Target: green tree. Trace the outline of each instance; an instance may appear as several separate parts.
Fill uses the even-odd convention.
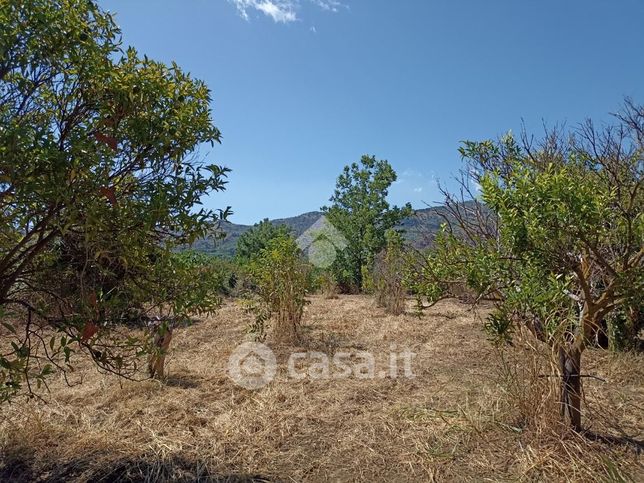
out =
[[[201,197],[224,188],[227,169],[197,161],[193,151],[201,144],[219,142],[220,133],[211,121],[209,90],[203,82],[193,79],[175,64],[167,65],[140,56],[133,48],[121,49],[120,33],[111,16],[88,0],[8,0],[0,3],[0,236],[0,316],[6,329],[3,338],[14,350],[0,356],[0,378],[4,397],[52,370],[50,362],[64,370],[74,350],[87,350],[102,369],[122,374],[134,374],[138,364],[126,364],[127,356],[139,354],[141,343],[119,335],[115,327],[133,303],[165,303],[159,299],[158,268],[171,266],[172,249],[208,234],[226,213],[198,207]],[[53,330],[58,336],[43,338]]]
[[[267,247],[270,240],[290,234],[290,228],[285,225],[275,225],[267,219],[264,219],[242,234],[237,241],[235,257],[238,262],[242,265],[246,264],[260,253],[263,249]]]
[[[386,231],[395,227],[406,217],[412,214],[411,204],[407,204],[402,208],[395,206],[391,207],[387,201],[388,189],[398,177],[387,160],[378,160],[373,156],[364,155],[361,159],[360,164],[354,163],[344,168],[342,174],[338,177],[334,194],[330,199],[332,206],[322,208],[329,221],[344,235],[348,244],[347,248],[338,255],[334,264],[334,270],[339,283],[359,290],[363,288],[363,273],[371,268],[375,255],[383,249],[386,243],[385,236]]]
[[[449,204],[451,212],[461,229],[459,237],[445,230],[436,249],[427,257],[425,269],[427,294],[434,299],[448,293],[454,281],[463,280],[481,296],[495,301],[496,307],[485,326],[498,341],[510,341],[517,324],[525,324],[538,339],[552,346],[560,369],[562,414],[575,430],[581,430],[581,400],[582,354],[607,316],[617,310],[641,306],[644,287],[644,195],[642,191],[642,177],[644,169],[644,108],[628,103],[617,124],[599,131],[589,121],[573,133],[552,132],[536,147],[527,142],[520,146],[510,134],[499,141],[466,142],[460,151],[469,163],[468,171],[481,186],[483,200],[496,218],[496,223],[481,223],[485,216],[465,217],[453,200]],[[473,230],[474,220],[479,220],[478,230]]]

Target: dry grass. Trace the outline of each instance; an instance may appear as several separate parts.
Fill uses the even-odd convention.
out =
[[[84,384],[68,388],[62,380],[52,381],[48,402],[20,400],[2,407],[0,478],[6,480],[74,481],[159,480],[212,481],[500,481],[644,481],[644,474],[638,454],[629,446],[588,441],[539,424],[537,409],[531,419],[524,416],[534,396],[521,381],[537,384],[536,373],[543,369],[526,365],[528,353],[518,348],[506,357],[507,366],[499,366],[499,356],[485,339],[480,323],[466,305],[451,301],[440,302],[419,319],[410,315],[388,316],[366,296],[344,296],[330,301],[319,295],[304,311],[302,349],[322,351],[330,355],[339,350],[366,350],[384,358],[394,344],[399,351],[406,346],[418,354],[412,363],[416,378],[379,379],[288,380],[285,373],[286,358],[294,347],[274,347],[281,370],[274,382],[255,392],[235,386],[225,373],[228,355],[243,340],[249,317],[235,301],[228,302],[218,315],[175,332],[166,368],[166,384],[151,380],[137,383],[97,374],[88,362],[81,363],[74,377]],[[594,430],[644,439],[642,408],[644,401],[642,356],[610,354],[593,350],[585,354],[586,369],[607,381],[586,380],[586,390]]]

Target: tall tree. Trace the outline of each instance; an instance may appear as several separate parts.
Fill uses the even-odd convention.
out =
[[[120,373],[125,364],[118,348],[127,345],[114,339],[114,325],[134,298],[153,302],[164,277],[158,275],[159,267],[169,267],[172,248],[205,235],[217,224],[222,212],[195,207],[205,194],[224,189],[226,169],[198,161],[193,150],[202,143],[219,142],[220,132],[211,122],[209,90],[203,82],[193,79],[175,64],[167,65],[140,56],[133,48],[121,49],[120,33],[111,16],[89,0],[7,0],[0,3],[0,205],[0,316],[12,339],[13,352],[0,356],[0,380],[4,389],[14,390],[44,369],[36,363],[64,353],[65,362],[76,348],[87,349],[98,364],[105,369]],[[44,342],[42,334],[48,327],[65,335]],[[24,317],[26,330],[14,330],[18,317]]]
[[[397,175],[387,160],[378,160],[373,156],[363,155],[359,163],[353,163],[345,168],[337,180],[334,195],[330,198],[331,206],[322,208],[330,223],[344,235],[348,244],[345,250],[338,254],[333,268],[340,283],[358,290],[363,288],[363,275],[365,270],[370,269],[376,254],[383,249],[386,243],[385,233],[396,226],[406,217],[412,214],[411,206],[408,202],[404,207],[390,206],[387,200],[388,190],[397,177]]]

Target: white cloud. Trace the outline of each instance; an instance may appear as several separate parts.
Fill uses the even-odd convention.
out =
[[[261,2],[257,3],[256,8],[272,18],[276,22],[286,23],[294,21],[297,19],[295,12],[292,7],[287,3],[274,3],[268,0],[266,0]]]
[[[325,10],[333,12],[338,12],[339,8],[342,7],[348,8],[338,0],[310,0],[319,7]]]
[[[237,9],[241,17],[248,21],[250,18],[248,13],[254,10],[258,11],[271,18],[275,23],[289,23],[298,20],[297,11],[300,6],[301,0],[229,0]],[[346,7],[338,0],[306,0],[316,5],[323,10],[333,12],[338,12],[339,7]]]
[[[295,10],[296,4],[294,0],[228,0],[235,5],[239,13],[245,20],[249,20],[249,11],[254,10],[259,11],[272,18],[277,23],[286,23],[295,21],[297,18]]]
[[[414,192],[419,193],[423,191],[423,188],[421,187],[417,187],[413,189]]]

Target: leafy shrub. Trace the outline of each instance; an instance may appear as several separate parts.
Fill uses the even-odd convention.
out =
[[[192,315],[212,314],[220,305],[222,296],[230,294],[236,283],[236,275],[231,263],[214,256],[197,252],[187,251],[182,253],[175,253],[169,259],[167,264],[157,266],[156,281],[160,290],[154,295],[154,300],[160,307],[164,305],[175,317],[186,318]]]
[[[466,142],[460,152],[468,162],[467,173],[481,189],[482,200],[493,215],[493,222],[480,210],[467,210],[472,216],[463,214],[464,199],[459,204],[448,194],[447,209],[461,231],[445,230],[435,250],[428,255],[421,270],[428,277],[419,285],[434,300],[450,293],[455,281],[467,284],[480,297],[493,300],[495,307],[485,328],[498,342],[507,342],[524,327],[551,348],[552,362],[559,371],[561,414],[575,431],[582,430],[581,412],[582,392],[582,355],[603,321],[612,313],[608,334],[617,342],[627,330],[626,312],[632,312],[634,320],[641,319],[640,310],[629,311],[644,289],[644,253],[641,242],[644,231],[641,153],[644,149],[644,109],[627,101],[625,110],[617,115],[620,123],[597,130],[590,121],[571,133],[551,132],[537,147],[527,142],[522,146],[509,134],[498,141]],[[472,193],[465,177],[461,193]]]
[[[404,262],[403,241],[401,235],[392,229],[386,232],[386,248],[376,259],[372,276],[376,302],[379,307],[384,307],[386,312],[394,315],[398,315],[404,312],[404,308],[406,296],[406,290],[404,284]]]
[[[308,263],[303,259],[301,251],[292,237],[283,235],[269,241],[264,249],[250,262],[248,269],[257,287],[258,304],[253,304],[252,309],[256,315],[256,322],[252,332],[260,338],[265,332],[265,324],[270,320],[273,324],[273,334],[276,340],[289,343],[296,342],[299,337],[299,326],[306,302],[305,298],[307,291],[310,267]]]
[[[338,298],[338,285],[332,272],[325,270],[318,275],[318,284],[319,288],[325,299],[334,299]]]
[[[365,289],[363,281],[358,282],[355,276],[356,271],[352,265],[351,256],[347,253],[349,249],[348,247],[347,249],[336,253],[336,257],[330,269],[337,286],[340,293],[349,294],[353,294],[360,293],[361,290]],[[362,277],[364,272],[362,268],[358,269]]]
[[[240,236],[237,242],[235,258],[240,265],[244,265],[248,263],[255,257],[259,255],[262,250],[266,248],[271,240],[281,236],[285,236],[290,234],[290,228],[284,225],[274,225],[268,219],[264,219],[260,223],[256,224]]]
[[[174,328],[180,324],[190,323],[191,317],[195,315],[209,315],[214,313],[222,304],[222,296],[230,294],[236,283],[236,275],[232,263],[211,255],[190,251],[174,253],[168,259],[166,264],[159,263],[155,267],[153,285],[158,289],[150,300],[141,299],[142,307],[159,312],[162,316],[156,316],[148,323],[149,335],[146,351],[149,355],[148,362],[148,371],[151,377],[163,379],[165,358],[171,342]],[[148,294],[147,289],[142,295]]]
[[[229,295],[236,283],[236,276],[232,263],[211,255],[190,251],[175,253],[167,260],[168,264],[158,264],[155,268],[155,279],[153,283],[157,290],[151,300],[143,305],[149,309],[153,308],[162,313],[167,312],[165,317],[155,317],[149,324],[149,337],[147,350],[149,354],[148,369],[150,376],[163,379],[165,358],[171,342],[174,328],[179,324],[189,323],[192,316],[213,314],[221,305],[223,295]]]
[[[605,321],[608,340],[608,348],[614,351],[635,350],[640,349],[642,342],[640,333],[644,327],[644,305],[641,301],[633,300],[633,301],[617,308],[606,317]]]

